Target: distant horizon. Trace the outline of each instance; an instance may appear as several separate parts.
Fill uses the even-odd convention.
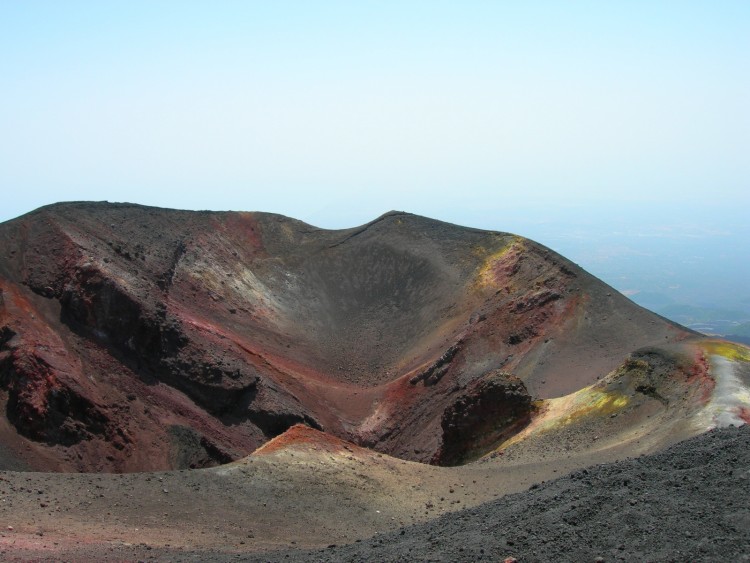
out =
[[[0,75],[0,182],[4,195],[0,222],[58,201],[126,201],[159,207],[273,212],[325,228],[354,228],[393,208],[469,227],[515,232],[553,248],[626,291],[654,291],[709,305],[742,305],[749,296],[750,238],[745,217],[750,206],[750,74],[750,3],[738,0],[711,3],[680,1],[611,3],[530,1],[522,3],[374,2],[201,3],[136,1],[125,4],[34,0],[0,3]]]
[[[405,209],[388,209],[355,224],[341,225],[320,225],[304,218],[285,215],[320,228],[354,228],[370,222],[391,211],[410,213],[466,227],[513,233],[538,242],[565,256],[643,306],[658,312],[675,311],[674,307],[682,305],[706,310],[705,315],[715,317],[723,310],[732,310],[750,322],[750,289],[745,282],[750,276],[750,260],[747,243],[750,238],[750,227],[741,208],[728,209],[721,206],[681,206],[667,213],[658,206],[629,205],[588,207],[571,204],[565,206],[547,205],[534,207],[534,211],[503,213],[490,220],[485,213],[463,221],[447,217],[434,217]],[[201,211],[276,212],[250,209],[206,209]],[[671,316],[680,323],[689,324],[690,317]],[[132,202],[110,202],[158,207]],[[637,221],[631,222],[631,216],[637,216]],[[86,202],[108,200],[78,200]]]
[[[390,206],[344,211],[345,203],[328,205],[326,214],[320,211],[294,214],[283,208],[267,208],[217,205],[197,206],[181,205],[176,195],[173,202],[163,197],[151,199],[76,198],[41,201],[31,207],[12,211],[13,207],[0,207],[0,223],[11,220],[44,207],[60,204],[77,203],[111,203],[187,211],[236,212],[259,212],[282,215],[305,222],[322,229],[345,229],[360,226],[390,212],[401,212],[427,217],[468,227],[498,230],[505,229],[481,225],[498,224],[508,221],[512,224],[545,224],[554,218],[558,220],[570,219],[570,225],[585,225],[594,221],[600,222],[638,210],[638,215],[628,217],[630,223],[635,229],[690,220],[697,230],[704,225],[716,225],[728,219],[730,224],[745,217],[745,211],[743,207],[712,200],[691,202],[685,201],[663,202],[634,201],[628,202],[606,202],[556,201],[539,203],[519,200],[511,201],[486,201],[483,208],[437,209],[428,205],[423,208]],[[319,223],[313,222],[316,217],[320,219]]]

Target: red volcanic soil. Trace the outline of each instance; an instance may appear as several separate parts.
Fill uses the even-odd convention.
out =
[[[621,364],[631,350],[685,340],[694,334],[641,308],[553,251],[515,235],[471,229],[394,211],[362,227],[331,232],[274,214],[171,211],[128,204],[71,203],[47,207],[0,225],[0,402],[6,415],[0,418],[0,468],[48,471],[124,472],[208,467],[241,458],[298,423],[403,459],[442,464],[463,463],[488,452],[526,424],[534,409],[533,399],[563,396],[591,384]]]
[[[331,435],[311,428],[301,424],[296,424],[282,434],[271,440],[253,452],[253,456],[262,456],[280,452],[286,452],[291,449],[298,450],[311,450],[331,453],[352,452],[355,448],[360,455],[371,451],[346,442]]]

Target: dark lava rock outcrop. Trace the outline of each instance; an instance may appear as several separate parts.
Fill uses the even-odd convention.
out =
[[[515,433],[529,423],[535,407],[523,383],[519,378],[498,370],[489,373],[477,380],[444,411],[441,421],[442,433],[442,444],[432,462],[441,465],[456,465],[476,459],[494,449],[503,439]]]
[[[4,467],[70,471],[132,471],[209,466],[241,458],[298,422],[405,459],[446,464],[462,463],[488,451],[527,423],[536,399],[558,398],[591,384],[620,365],[632,350],[690,339],[694,334],[641,308],[553,251],[516,235],[465,228],[399,212],[391,212],[362,227],[331,232],[274,214],[172,211],[127,204],[73,203],[49,206],[0,225],[0,431]],[[657,389],[645,375],[639,392]]]

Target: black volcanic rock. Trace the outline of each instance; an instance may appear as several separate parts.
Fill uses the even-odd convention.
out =
[[[439,465],[458,465],[478,458],[490,451],[506,437],[516,433],[531,421],[534,405],[522,381],[510,374],[497,370],[489,373],[477,380],[444,411],[441,419],[442,435],[442,444],[432,461]]]

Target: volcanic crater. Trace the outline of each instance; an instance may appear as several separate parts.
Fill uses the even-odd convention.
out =
[[[258,213],[179,212],[119,204],[65,204],[46,208],[4,225],[0,233],[5,255],[2,265],[2,352],[0,368],[9,432],[15,430],[32,448],[19,451],[14,462],[38,470],[85,471],[140,471],[207,466],[241,458],[295,424],[303,424],[404,459],[441,464],[477,458],[526,425],[537,407],[533,401],[576,392],[618,366],[630,351],[650,345],[668,346],[694,336],[688,331],[646,312],[551,250],[514,235],[463,228],[393,211],[362,227],[330,232],[281,216]]]
[[[175,471],[223,466],[209,471],[289,471],[303,458],[327,467],[336,451],[359,461],[398,496],[401,462],[423,481],[463,478],[469,502],[478,503],[494,495],[471,476],[492,480],[501,492],[513,492],[558,471],[657,450],[716,426],[749,422],[750,353],[746,347],[709,339],[645,310],[554,251],[514,234],[466,228],[401,212],[390,212],[358,228],[330,231],[269,213],[176,211],[126,204],[80,202],[51,205],[0,225],[0,406],[0,469],[14,471],[108,473]],[[363,524],[362,530],[383,530],[404,520],[394,513],[392,524]],[[461,466],[462,473],[435,473],[432,466]],[[445,505],[436,512],[461,508]]]

